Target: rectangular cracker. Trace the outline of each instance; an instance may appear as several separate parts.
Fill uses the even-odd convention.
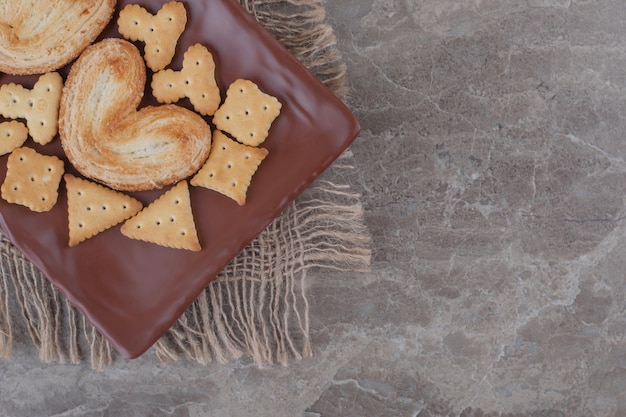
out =
[[[8,157],[6,178],[1,187],[2,198],[8,202],[23,205],[36,212],[42,212],[49,211],[56,204],[58,197],[58,189],[61,178],[64,172],[64,162],[55,156],[43,155],[28,147],[21,147],[14,150]]]
[[[230,139],[222,132],[216,131],[213,137],[212,147],[207,161],[197,174],[189,182],[194,186],[199,186],[214,190],[234,200],[240,205],[244,205],[246,201],[247,191],[253,176],[261,163],[268,154],[267,149],[247,146]]]

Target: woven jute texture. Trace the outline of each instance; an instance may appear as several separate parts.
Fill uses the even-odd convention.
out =
[[[306,294],[308,273],[312,269],[367,270],[370,261],[369,238],[364,224],[359,195],[351,191],[349,183],[354,170],[351,152],[347,151],[214,279],[173,326],[146,354],[154,354],[165,363],[177,360],[191,360],[204,365],[214,360],[223,363],[247,356],[260,366],[279,363],[284,364],[312,355],[309,333],[309,305]],[[101,369],[114,361],[117,355],[108,342],[5,237],[0,242],[0,356],[10,360],[15,339],[24,332],[37,349],[41,360],[76,363],[87,361],[93,369]],[[325,21],[325,11],[321,0],[240,0],[241,4],[327,86],[343,99],[346,93],[345,71],[332,28]]]

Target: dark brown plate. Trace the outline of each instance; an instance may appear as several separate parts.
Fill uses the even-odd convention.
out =
[[[238,206],[234,201],[207,189],[190,187],[192,204],[199,236],[203,249],[197,253],[167,248],[125,238],[116,226],[72,248],[68,248],[67,207],[64,183],[60,188],[59,202],[49,213],[35,213],[22,206],[0,202],[0,229],[87,317],[109,340],[124,357],[131,358],[141,355],[173,324],[208,283],[298,195],[346,149],[359,133],[360,127],[350,111],[234,0],[185,0],[189,22],[182,36],[171,68],[180,69],[183,52],[194,43],[202,43],[213,52],[216,63],[216,76],[223,95],[228,85],[237,78],[247,78],[257,83],[262,90],[278,98],[283,104],[281,114],[272,126],[269,137],[263,144],[270,152],[252,180],[245,206]],[[27,144],[42,153],[64,157],[58,137],[51,144],[41,147],[28,140]],[[0,73],[0,83],[18,82],[31,89],[37,77],[12,77]],[[118,11],[127,3],[140,3],[154,14],[165,1],[118,1]],[[132,194],[147,205],[166,189]],[[101,38],[117,36],[116,14]],[[6,175],[6,155],[0,159],[0,179]],[[149,90],[143,104],[151,104]],[[76,173],[66,160],[66,171]],[[66,68],[60,71],[65,77]]]

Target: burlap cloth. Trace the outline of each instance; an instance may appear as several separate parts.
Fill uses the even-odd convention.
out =
[[[150,350],[163,362],[185,359],[204,364],[214,361],[225,362],[247,356],[260,366],[276,363],[284,364],[311,355],[306,277],[311,268],[351,270],[368,269],[370,260],[369,239],[363,221],[359,195],[351,191],[349,183],[353,170],[352,155],[347,150],[320,178],[261,233],[202,293],[170,330]],[[10,242],[2,237],[0,244],[0,356],[11,358],[14,339],[26,334],[36,347],[41,360],[77,363],[87,360],[94,369],[101,369],[115,359],[116,354],[107,341],[84,318]],[[301,61],[308,69],[341,98],[346,95],[345,68],[332,29],[325,21],[325,10],[321,0],[239,0],[242,5]]]

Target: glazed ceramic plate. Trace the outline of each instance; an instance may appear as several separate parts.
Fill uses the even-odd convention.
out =
[[[183,52],[194,43],[202,43],[212,51],[216,64],[216,77],[223,96],[228,85],[237,78],[251,79],[264,91],[278,98],[283,105],[281,114],[272,126],[269,136],[263,145],[270,152],[253,178],[245,206],[239,206],[228,198],[207,189],[190,187],[192,206],[202,250],[197,253],[167,248],[126,238],[114,227],[72,248],[68,247],[67,205],[64,183],[60,187],[59,202],[50,212],[35,213],[22,206],[0,201],[0,229],[86,316],[109,340],[124,357],[133,358],[143,353],[172,325],[209,282],[299,194],[346,149],[359,133],[359,125],[349,110],[296,60],[248,13],[234,0],[184,0],[188,15],[187,27],[181,38],[171,68],[180,69]],[[28,140],[26,144],[45,154],[58,156],[66,161],[66,171],[78,175],[64,157],[58,137],[51,144],[41,147]],[[0,83],[18,82],[31,89],[38,77],[13,77],[0,74]],[[147,205],[167,189],[131,194]],[[135,0],[153,13],[165,2]],[[101,38],[117,36],[116,14]],[[6,155],[0,159],[0,180],[6,176]],[[153,104],[147,89],[142,105]],[[119,1],[118,11],[128,2]],[[68,68],[60,71],[65,77]],[[187,105],[186,99],[178,104]]]

